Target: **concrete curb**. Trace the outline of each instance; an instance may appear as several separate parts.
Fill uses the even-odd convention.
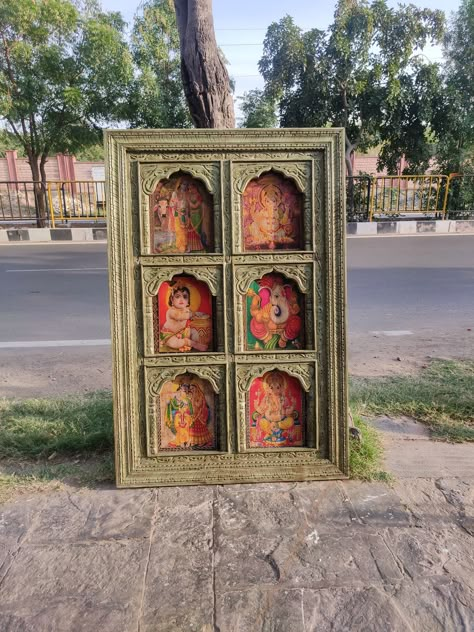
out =
[[[390,235],[399,235],[422,234],[432,233],[439,234],[457,233],[458,234],[467,234],[474,233],[474,220],[420,220],[422,221],[411,220],[405,221],[400,221],[362,222],[359,223],[353,222],[347,224],[347,234],[361,236]]]
[[[0,229],[0,243],[23,242],[33,242],[31,243],[64,241],[83,242],[102,241],[107,239],[107,227],[78,227],[76,228],[38,228]]]
[[[446,234],[450,233],[463,234],[474,234],[474,220],[425,220],[419,221],[411,220],[403,221],[372,222],[351,222],[347,224],[347,236],[372,236],[395,235],[426,234]],[[22,228],[0,229],[0,243],[21,242],[27,241],[32,243],[61,241],[84,242],[102,241],[107,239],[107,227],[74,227],[72,228]]]

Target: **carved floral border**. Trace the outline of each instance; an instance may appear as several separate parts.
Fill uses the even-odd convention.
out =
[[[238,365],[236,369],[236,381],[237,407],[239,423],[238,444],[240,452],[280,452],[292,452],[296,450],[313,450],[318,449],[318,441],[317,390],[315,386],[315,363],[293,363],[271,362],[266,364],[252,365]],[[255,378],[263,376],[267,372],[277,369],[281,370],[299,381],[305,393],[305,410],[306,416],[305,435],[308,446],[304,448],[250,448],[247,443],[248,411],[248,398],[250,385]]]
[[[250,255],[260,253],[260,251],[245,251],[243,244],[241,208],[241,199],[246,187],[251,180],[269,172],[274,172],[292,180],[303,195],[303,235],[304,241],[303,250],[309,251],[313,250],[312,237],[311,188],[311,161],[302,162],[292,161],[274,161],[263,162],[251,162],[241,163],[236,161],[231,163],[232,197],[231,205],[232,211],[233,250],[237,253],[244,253]]]
[[[208,252],[196,256],[207,256],[222,252],[222,231],[221,210],[222,200],[220,164],[216,162],[212,162],[205,164],[188,163],[183,161],[178,163],[168,163],[140,164],[139,170],[140,192],[141,253],[141,255],[151,255],[159,257],[169,257],[174,255],[167,254],[153,253],[151,245],[150,222],[149,197],[154,191],[160,180],[166,179],[178,172],[183,172],[201,181],[213,198],[214,246],[214,253]]]
[[[222,365],[207,366],[197,365],[184,366],[164,367],[159,368],[151,367],[145,367],[145,381],[147,456],[152,457],[163,456],[167,458],[172,457],[181,457],[189,453],[181,451],[172,452],[160,450],[158,426],[160,422],[158,418],[159,408],[157,402],[162,388],[166,382],[171,381],[181,375],[188,373],[205,380],[210,384],[217,397],[217,408],[215,412],[219,446],[217,450],[209,451],[214,453],[228,451],[228,419],[226,406],[227,388],[226,367]]]

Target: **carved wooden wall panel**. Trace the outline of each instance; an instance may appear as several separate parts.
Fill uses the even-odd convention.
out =
[[[114,412],[117,484],[122,487],[157,485],[223,483],[341,478],[347,475],[348,456],[345,317],[345,240],[342,129],[304,129],[300,130],[241,130],[111,131],[106,137],[109,214],[109,260],[113,351]]]

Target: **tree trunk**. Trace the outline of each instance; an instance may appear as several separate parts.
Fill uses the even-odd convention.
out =
[[[194,124],[199,128],[235,128],[234,106],[230,86],[229,76],[224,63],[220,56],[215,37],[212,12],[212,0],[174,0],[180,41],[181,59],[181,72],[185,94]]]
[[[46,207],[46,182],[45,180],[44,165],[42,170],[44,178],[42,176],[38,162],[38,157],[32,152],[28,152],[28,162],[29,162],[33,180],[37,227],[41,228],[45,227],[47,218]]]

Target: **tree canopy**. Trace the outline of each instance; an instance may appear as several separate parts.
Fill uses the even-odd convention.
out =
[[[129,86],[133,71],[132,61],[124,35],[124,23],[119,13],[104,13],[92,2],[85,5],[81,12],[71,0],[3,0],[0,6],[0,116],[24,150],[30,164],[34,181],[45,180],[44,166],[50,152],[73,152],[78,148],[97,141],[102,127],[123,119]]]
[[[437,103],[433,96],[439,77],[435,66],[422,64],[417,54],[428,42],[439,42],[443,34],[444,16],[442,12],[405,5],[392,10],[385,0],[339,0],[332,25],[325,31],[314,29],[304,32],[289,15],[269,26],[264,42],[264,52],[258,66],[265,81],[265,97],[268,103],[276,102],[281,126],[285,127],[326,126],[344,127],[346,131],[346,162],[348,173],[352,174],[351,155],[355,149],[363,150],[383,143],[384,149],[380,157],[380,165],[391,168],[402,147],[408,161],[415,169],[427,160],[429,139],[429,122]],[[408,143],[414,136],[418,141]]]
[[[451,19],[444,41],[445,73],[445,88],[444,95],[445,107],[444,116],[439,118],[436,123],[437,141],[437,161],[444,173],[459,172],[474,172],[474,0],[462,0],[459,9]]]
[[[167,128],[182,128],[191,127],[192,123],[185,97],[181,77],[180,45],[173,0],[149,0],[143,4],[135,17],[131,39],[131,48],[137,71],[132,85],[128,118],[132,127]]]

